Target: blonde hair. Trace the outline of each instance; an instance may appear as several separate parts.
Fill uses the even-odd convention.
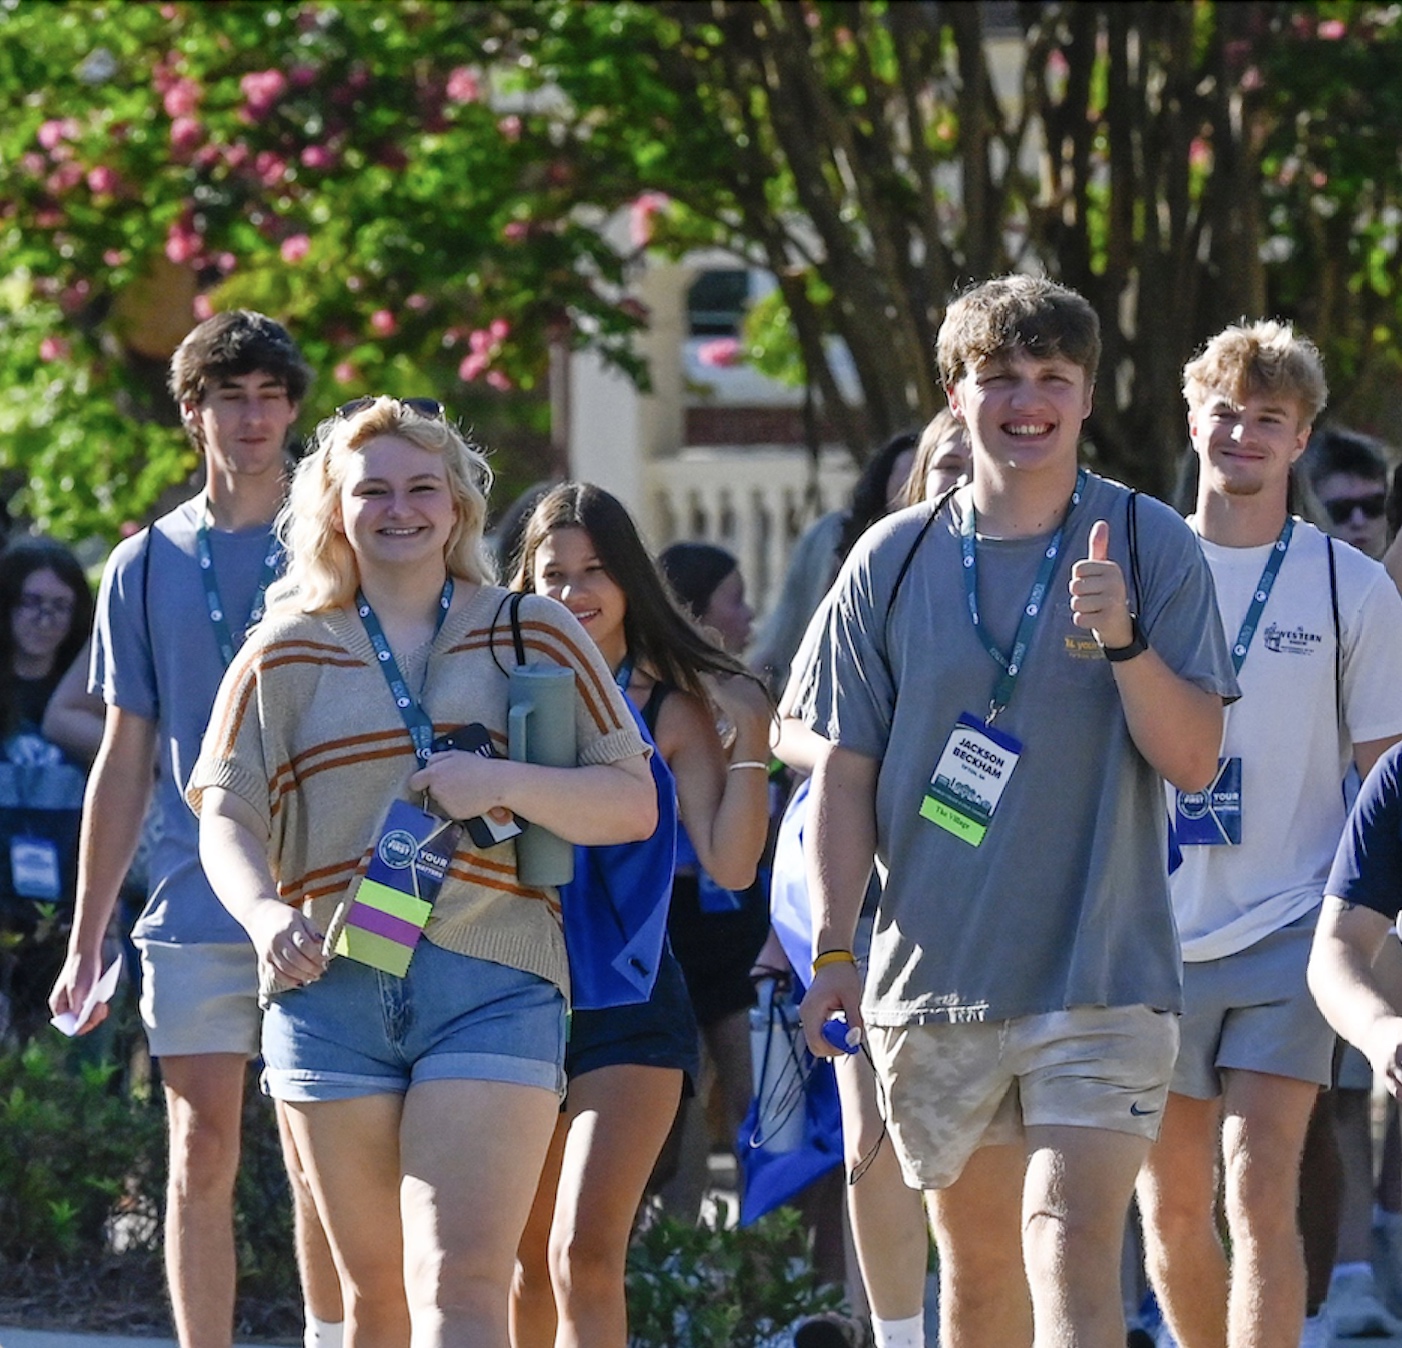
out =
[[[1290,324],[1274,320],[1262,320],[1247,324],[1244,320],[1219,332],[1183,370],[1183,392],[1190,408],[1196,408],[1214,395],[1225,395],[1240,405],[1252,393],[1293,397],[1301,403],[1303,424],[1312,424],[1324,408],[1328,395],[1322,357],[1312,341],[1296,333]]]
[[[340,495],[350,458],[376,437],[394,436],[442,457],[449,489],[458,514],[445,547],[445,565],[450,575],[476,584],[495,580],[495,566],[484,540],[486,498],[492,475],[483,453],[443,417],[428,417],[394,398],[382,396],[348,418],[338,415],[320,423],[313,436],[315,448],[297,467],[287,499],[274,528],[288,553],[284,577],[269,590],[268,608],[317,613],[350,603],[360,582],[358,564],[346,536],[338,526]]]
[[[900,494],[900,506],[909,507],[923,503],[927,498],[927,479],[938,450],[956,431],[967,439],[967,432],[950,408],[945,407],[935,414],[921,434],[912,467]]]

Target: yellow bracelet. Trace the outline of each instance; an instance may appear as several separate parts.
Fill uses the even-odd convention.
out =
[[[843,949],[832,949],[821,952],[813,959],[812,968],[815,973],[827,965],[838,963],[856,963],[855,955],[850,951]]]
[[[733,771],[743,769],[758,769],[767,773],[769,769],[768,763],[756,760],[747,760],[728,763],[727,771]]]

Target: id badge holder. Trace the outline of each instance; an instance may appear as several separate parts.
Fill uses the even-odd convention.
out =
[[[16,835],[10,841],[10,865],[13,890],[20,897],[37,902],[56,902],[61,896],[61,875],[57,846],[49,839],[30,836]]]
[[[461,832],[461,825],[398,800],[391,807],[367,868],[333,947],[335,953],[403,978],[428,920]]]
[[[968,712],[959,717],[938,761],[920,807],[921,816],[974,847],[982,844],[1001,798],[1023,750],[1021,742]]]
[[[1240,757],[1220,759],[1216,777],[1206,790],[1192,793],[1175,792],[1174,829],[1180,846],[1240,845],[1242,836],[1242,774]]]

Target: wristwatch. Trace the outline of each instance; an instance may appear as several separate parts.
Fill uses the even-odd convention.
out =
[[[1132,635],[1129,644],[1116,647],[1109,647],[1102,645],[1101,649],[1106,660],[1112,663],[1124,662],[1133,659],[1148,650],[1148,643],[1138,623],[1137,616],[1132,615]]]

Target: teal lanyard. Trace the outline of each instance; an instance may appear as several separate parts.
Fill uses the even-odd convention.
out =
[[[372,645],[389,688],[412,740],[417,758],[421,761],[428,760],[434,735],[432,721],[410,690],[384,634],[376,615],[361,591],[357,589],[356,600],[357,610]],[[439,602],[439,611],[434,631],[434,640],[440,632],[450,607],[454,589],[453,577],[449,576],[444,583]]]
[[[242,644],[242,636],[236,643],[228,622],[226,610],[220,594],[209,539],[209,513],[206,505],[196,532],[197,556],[210,619],[225,670],[232,663],[237,647]],[[260,580],[245,629],[250,628],[262,619],[267,589],[278,578],[284,555],[280,544],[274,536],[264,560]]]
[[[1288,516],[1270,552],[1231,652],[1234,671],[1239,675],[1244,664],[1265,607],[1288,550],[1293,531],[1294,519]]]
[[[978,608],[977,579],[976,512],[971,504],[961,524],[961,553],[968,607],[973,625],[987,651],[1003,671],[990,701],[986,723],[990,725],[1010,702],[1049,586],[1054,575],[1067,521],[1071,512],[1079,502],[1089,475],[1082,467],[1078,472],[1068,508],[1047,547],[1025,604],[1010,653],[1004,654],[994,643],[982,625]]]
[[[632,657],[628,654],[620,665],[614,676],[617,687],[626,697],[634,669],[634,663]]]

